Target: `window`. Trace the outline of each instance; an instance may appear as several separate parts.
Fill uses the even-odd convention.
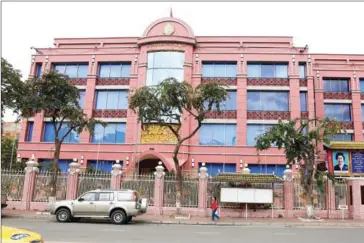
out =
[[[221,173],[235,173],[236,171],[236,164],[234,163],[205,163],[205,166],[208,170],[208,174],[212,176],[214,176]],[[199,168],[201,168],[202,167],[202,163],[199,163]]]
[[[84,108],[85,101],[85,97],[86,93],[85,90],[79,90],[80,96],[80,98],[78,100],[79,104],[82,109]]]
[[[87,167],[90,168],[107,173],[110,173],[112,171],[112,167],[115,163],[115,161],[107,160],[88,160],[87,163]],[[122,166],[122,163],[121,164]]]
[[[202,67],[202,76],[205,77],[230,77],[235,78],[237,75],[237,64],[232,62],[203,62]]]
[[[288,78],[288,65],[286,64],[270,64],[248,63],[247,72],[248,79],[249,78]]]
[[[306,64],[304,63],[300,63],[299,66],[299,78],[302,79],[306,79]]]
[[[259,91],[248,91],[248,104],[247,102],[248,111],[288,111],[289,109],[289,93],[287,92]]]
[[[55,140],[55,133],[53,123],[49,122],[46,122],[44,126],[43,141],[46,142],[54,142]],[[80,138],[76,131],[72,130],[65,138],[63,142],[66,143],[79,143]],[[68,132],[69,128],[67,123],[63,123],[61,128],[59,132],[59,139],[60,139]],[[59,124],[57,124],[57,129],[59,126]]]
[[[105,126],[104,128],[101,124],[96,124],[94,128],[94,134],[92,138],[92,143],[109,143],[113,144],[118,143],[125,143],[125,132],[126,124],[124,123],[110,123]]]
[[[364,93],[364,78],[362,79],[360,79],[360,92],[363,93]]]
[[[331,141],[352,141],[352,134],[339,134],[335,135],[328,135],[327,138]]]
[[[118,192],[117,195],[117,200],[120,201],[133,201],[134,195],[133,197],[133,193],[129,192]]]
[[[97,201],[113,201],[114,199],[114,193],[108,192],[100,192],[99,195],[99,200]]]
[[[236,124],[202,124],[201,128],[200,129],[200,145],[219,145],[234,146],[236,143]]]
[[[165,79],[173,77],[179,81],[184,81],[184,52],[175,52],[163,51],[161,52],[154,52],[148,53],[147,75],[146,84],[147,86],[154,85],[158,84]]]
[[[300,92],[300,106],[301,112],[307,112],[307,92]]]
[[[261,135],[262,135],[270,130],[274,125],[272,124],[248,124],[247,127],[247,145],[250,146],[255,146],[256,144],[256,139]]]
[[[27,132],[26,141],[30,142],[31,140],[32,142],[32,136],[34,124],[34,122],[28,122]]]
[[[363,123],[364,121],[364,105],[361,105],[362,121]]]
[[[119,62],[117,63],[101,63],[99,66],[99,77],[104,78],[111,78],[126,77],[130,77],[131,64],[129,63],[123,63]]]
[[[103,91],[96,91],[96,109],[127,109],[128,107],[128,92],[123,90],[111,90],[105,91],[107,90]]]
[[[91,192],[89,193],[84,194],[81,198],[83,198],[85,202],[86,201],[95,201],[96,199],[96,193]]]
[[[286,166],[281,164],[249,164],[248,168],[249,168],[251,173],[254,174],[273,174],[277,176],[282,177],[286,168]]]
[[[348,79],[332,78],[324,78],[323,81],[324,88],[324,92],[349,92],[349,81]]]
[[[324,107],[324,114],[326,118],[337,119],[335,120],[342,121],[347,121],[347,122],[351,121],[351,105],[347,104],[325,104]]]
[[[58,63],[60,64],[55,64],[53,65],[53,69],[59,72],[59,73],[67,75],[70,78],[87,78],[88,72],[88,64],[74,63],[65,64],[63,63]]]
[[[236,96],[237,92],[235,91],[228,91],[228,95],[227,99],[220,104],[220,110],[225,111],[233,111],[237,109],[236,104]],[[212,110],[217,110],[216,105],[213,105]],[[205,106],[207,110],[208,102],[205,102]]]
[[[37,63],[36,66],[36,70],[35,77],[38,78],[41,76],[42,67],[42,63]]]
[[[40,167],[41,171],[50,171],[52,167],[52,164],[53,160],[51,159],[39,159]],[[72,163],[72,160],[68,159],[60,159],[58,162],[58,166],[61,171],[63,172],[67,172],[69,168],[69,164]]]

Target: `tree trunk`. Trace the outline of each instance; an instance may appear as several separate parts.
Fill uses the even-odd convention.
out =
[[[313,219],[315,218],[314,205],[314,197],[313,193],[314,191],[314,187],[315,179],[314,181],[315,175],[315,169],[314,165],[315,161],[313,158],[313,160],[309,162],[309,163],[306,167],[306,175],[303,176],[307,177],[305,179],[304,187],[306,195],[306,217],[309,219]]]
[[[174,151],[173,158],[174,163],[175,165],[177,181],[176,186],[176,214],[177,216],[181,215],[181,199],[183,188],[183,182],[182,173],[181,169],[179,165],[178,154],[181,143],[178,142]]]
[[[58,165],[60,154],[61,143],[56,139],[55,144],[55,148],[53,160],[52,165],[51,173],[52,175],[50,184],[51,188],[51,197],[56,197],[57,189],[57,183],[58,169]]]

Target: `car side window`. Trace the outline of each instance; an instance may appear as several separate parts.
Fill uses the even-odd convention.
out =
[[[100,192],[99,195],[99,201],[113,201],[114,199],[114,193],[106,192]]]
[[[133,199],[132,194],[127,192],[121,192],[117,193],[117,200],[120,201],[129,201]]]
[[[81,198],[83,198],[85,202],[86,201],[95,201],[96,199],[96,193],[88,193],[84,194]]]

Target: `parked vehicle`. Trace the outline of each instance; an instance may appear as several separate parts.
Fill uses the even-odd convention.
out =
[[[108,189],[110,190],[102,189],[90,191],[85,193],[75,200],[70,200],[56,201],[51,207],[50,211],[52,215],[55,215],[58,222],[78,221],[82,218],[109,218],[115,224],[122,224],[129,223],[132,219],[132,218],[147,212],[148,200],[144,198],[140,198],[137,192],[133,190],[122,189],[118,190]]]
[[[8,207],[7,206],[7,194],[3,193],[1,195],[1,209]]]
[[[18,242],[29,243],[42,243],[44,242],[40,234],[33,232],[25,230],[6,226],[2,226],[1,229],[1,242],[6,243]]]

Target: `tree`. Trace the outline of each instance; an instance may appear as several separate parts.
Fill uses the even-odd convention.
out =
[[[306,216],[309,218],[314,218],[313,204],[314,198],[313,192],[315,183],[319,186],[323,187],[323,177],[326,176],[331,177],[331,175],[325,171],[318,171],[315,163],[317,155],[320,153],[318,146],[319,143],[329,144],[328,135],[334,135],[340,133],[342,129],[341,123],[326,118],[322,120],[314,119],[306,120],[296,119],[285,122],[281,121],[264,134],[258,137],[256,145],[256,149],[259,151],[265,150],[269,148],[274,144],[279,149],[284,149],[288,165],[291,165],[296,162],[300,163],[300,167],[301,183],[304,190],[304,194],[307,202],[306,209]],[[310,124],[312,127],[310,130]]]
[[[14,167],[11,165],[15,165],[17,158],[17,148],[18,142],[15,138],[6,136],[3,136],[1,142],[1,168],[6,169],[13,169],[10,167]]]
[[[16,69],[5,59],[1,57],[1,116],[3,117],[5,107],[6,108],[13,109],[16,113],[18,112],[17,108],[17,104],[23,94],[23,86],[24,84],[21,79],[22,77],[20,71]]]
[[[58,163],[62,144],[66,137],[73,135],[75,133],[79,134],[84,130],[88,130],[92,135],[95,123],[105,124],[93,118],[88,118],[81,108],[79,102],[80,95],[79,90],[68,82],[68,77],[55,71],[51,71],[44,74],[39,78],[28,80],[24,83],[23,97],[17,105],[17,109],[21,112],[22,117],[26,118],[30,117],[39,112],[44,112],[45,116],[51,118],[51,123],[54,129],[54,151],[52,169],[51,167],[52,177],[50,185],[51,187],[51,197],[56,196]]]
[[[138,118],[141,123],[154,123],[163,126],[168,127],[175,137],[177,141],[173,153],[173,158],[177,180],[176,189],[176,201],[177,215],[180,215],[181,211],[182,175],[182,170],[179,164],[178,156],[181,145],[187,140],[194,136],[200,128],[207,112],[211,111],[214,106],[219,113],[220,111],[220,103],[226,100],[227,96],[227,92],[224,87],[214,82],[201,84],[195,88],[186,82],[179,82],[174,78],[168,78],[157,85],[151,86],[147,86],[137,89],[130,99],[129,103],[129,107],[137,114]],[[193,128],[191,133],[183,137],[181,136],[180,131],[182,123],[182,116],[183,112],[187,114],[197,122],[197,126]]]

